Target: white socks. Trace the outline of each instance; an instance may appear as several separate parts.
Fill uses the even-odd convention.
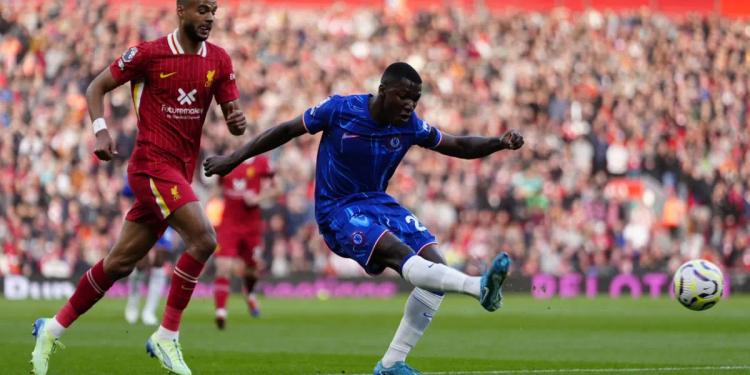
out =
[[[158,304],[163,290],[167,280],[167,276],[164,267],[153,267],[151,269],[146,302],[143,308],[144,314],[148,314],[155,315]]]
[[[156,333],[157,338],[161,340],[174,340],[179,338],[179,331],[175,331],[169,330],[160,325]]]
[[[65,327],[60,324],[57,320],[56,316],[52,318],[47,320],[45,324],[45,329],[56,338],[60,338],[66,329]]]
[[[407,355],[421,337],[428,326],[443,300],[443,296],[419,288],[415,288],[407,299],[404,314],[396,333],[391,343],[382,360],[383,366],[387,368],[391,367],[396,362],[401,361],[405,361]],[[420,258],[416,256],[411,258]]]
[[[480,295],[480,277],[473,277],[442,264],[431,262],[417,255],[413,255],[404,264],[402,268],[402,274],[404,279],[416,287],[432,291],[443,292],[456,292],[471,295],[478,299]]]
[[[128,299],[127,304],[137,309],[138,307],[140,296],[140,285],[139,281],[141,272],[137,269],[134,269],[128,277],[127,281],[128,287]]]

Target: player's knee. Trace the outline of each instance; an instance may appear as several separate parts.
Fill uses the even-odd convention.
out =
[[[193,245],[195,248],[196,252],[208,258],[212,254],[216,248],[217,244],[216,236],[213,231],[206,231],[206,232],[195,238]]]
[[[132,261],[126,258],[110,257],[106,257],[103,266],[105,274],[112,280],[118,280],[127,276],[133,271],[137,262]]]

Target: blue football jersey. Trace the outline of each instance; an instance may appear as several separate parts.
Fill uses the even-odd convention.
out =
[[[443,137],[440,131],[421,119],[414,113],[406,123],[401,125],[379,124],[372,119],[369,109],[370,94],[346,96],[331,96],[305,112],[303,116],[304,125],[309,133],[314,134],[323,131],[318,151],[316,170],[316,219],[320,225],[327,220],[329,214],[337,208],[357,201],[368,200],[375,204],[395,202],[395,199],[385,193],[390,179],[409,148],[415,144],[429,149],[436,147]]]

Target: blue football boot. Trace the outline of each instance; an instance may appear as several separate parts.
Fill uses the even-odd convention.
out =
[[[388,368],[384,367],[381,361],[379,361],[376,366],[374,370],[373,375],[421,375],[421,373],[415,369],[414,369],[402,361],[398,361],[392,366]]]
[[[482,275],[480,283],[480,303],[487,311],[495,311],[502,307],[502,285],[506,278],[512,262],[508,253],[502,252],[496,256],[488,270]]]

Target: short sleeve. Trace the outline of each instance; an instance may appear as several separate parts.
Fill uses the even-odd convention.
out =
[[[225,52],[222,62],[222,71],[220,77],[219,75],[215,95],[216,101],[219,105],[230,102],[239,98],[239,91],[236,84],[236,79],[231,59]]]
[[[422,147],[427,148],[433,149],[439,145],[442,138],[442,133],[436,128],[427,123],[426,121],[418,118],[416,118],[417,122],[416,139],[415,143]]]
[[[132,80],[137,80],[145,77],[147,64],[149,59],[145,42],[137,46],[131,47],[124,52],[121,57],[112,62],[109,67],[111,73],[113,77],[118,84],[122,84]]]
[[[303,119],[304,126],[310,134],[314,134],[318,132],[326,129],[333,120],[336,110],[338,100],[339,96],[330,96],[319,103],[315,106],[310,108],[304,112]]]

